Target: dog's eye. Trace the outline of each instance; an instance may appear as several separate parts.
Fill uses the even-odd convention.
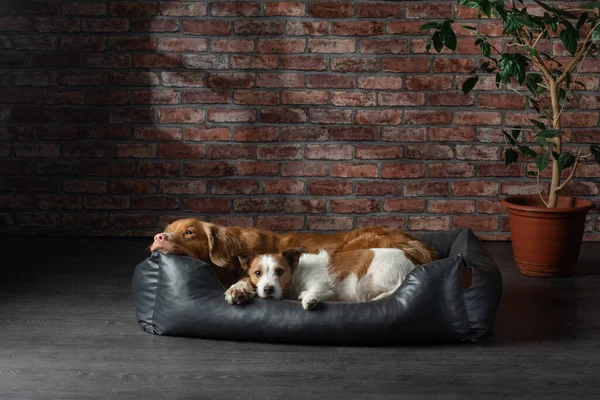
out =
[[[194,233],[190,230],[186,230],[185,233],[186,235],[190,235]]]
[[[261,271],[259,270],[258,270],[254,272],[254,275],[258,277],[262,276],[261,275]]]
[[[286,272],[282,269],[277,269],[275,272],[275,273],[277,276],[281,276]]]

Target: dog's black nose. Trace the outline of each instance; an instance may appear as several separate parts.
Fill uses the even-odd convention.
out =
[[[274,292],[274,287],[272,286],[265,286],[263,290],[266,295],[272,295]]]

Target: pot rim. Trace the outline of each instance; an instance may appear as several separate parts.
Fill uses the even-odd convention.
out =
[[[559,207],[553,208],[530,206],[514,203],[515,200],[520,199],[532,198],[534,197],[538,198],[540,195],[524,195],[520,196],[510,196],[500,200],[502,204],[507,210],[516,210],[540,213],[558,214],[581,213],[586,213],[594,207],[594,203],[589,200],[571,196],[558,196],[564,198],[572,198],[584,203],[583,205],[571,207]]]

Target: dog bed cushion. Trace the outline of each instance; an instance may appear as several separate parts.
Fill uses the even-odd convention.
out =
[[[471,230],[462,229],[445,232],[421,234],[420,238],[434,247],[441,256],[440,260],[417,267],[393,294],[380,300],[363,303],[322,303],[312,311],[304,310],[299,301],[254,299],[243,305],[229,305],[224,298],[225,289],[217,279],[208,264],[190,257],[164,254],[156,252],[136,267],[133,277],[133,298],[138,321],[145,332],[153,334],[231,340],[295,343],[373,345],[425,342],[476,342],[491,332],[492,324],[502,292],[502,280],[500,272]]]

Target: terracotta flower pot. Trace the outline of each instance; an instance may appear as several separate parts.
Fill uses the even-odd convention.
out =
[[[560,195],[557,208],[546,208],[538,195],[510,197],[503,199],[502,204],[508,211],[514,256],[519,269],[524,275],[542,277],[556,277],[570,275],[577,261],[579,255],[584,228],[586,214],[593,206],[592,201]]]

